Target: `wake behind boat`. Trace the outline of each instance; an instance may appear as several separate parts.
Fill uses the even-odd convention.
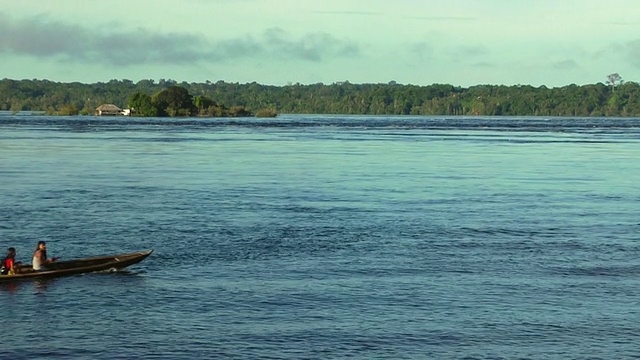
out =
[[[4,282],[35,278],[49,278],[101,271],[113,269],[121,269],[140,262],[151,254],[154,250],[117,255],[85,258],[63,261],[58,261],[47,264],[46,270],[34,271],[31,265],[21,265],[17,274],[9,275],[0,275],[0,283]]]

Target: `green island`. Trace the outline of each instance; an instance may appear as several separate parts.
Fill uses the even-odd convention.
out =
[[[65,83],[42,80],[0,80],[0,110],[16,112],[24,111],[41,112],[52,115],[93,115],[102,104],[111,104],[130,109],[130,116],[165,116],[242,117],[246,116],[273,117],[279,113],[298,114],[404,115],[483,116],[573,116],[628,117],[640,116],[640,85],[635,82],[624,82],[618,74],[609,74],[604,83],[555,87],[520,85],[478,85],[465,88],[446,84],[436,84],[424,86],[398,84],[394,81],[381,84],[353,84],[347,81],[326,85],[321,83],[305,85],[299,83],[282,86],[262,85],[254,82],[245,84],[223,82],[188,83],[171,80],[142,80],[135,83],[127,79],[87,84],[77,82]]]

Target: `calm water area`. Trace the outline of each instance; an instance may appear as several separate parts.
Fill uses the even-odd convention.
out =
[[[0,115],[0,250],[15,246],[19,261],[29,262],[38,240],[47,240],[49,255],[67,259],[154,249],[152,256],[125,271],[88,274],[48,280],[0,284],[0,322],[5,330],[0,338],[0,359],[344,359],[640,359],[640,118],[397,117],[284,115],[271,119],[180,119],[22,116]]]

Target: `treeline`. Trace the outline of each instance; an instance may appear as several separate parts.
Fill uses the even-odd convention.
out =
[[[346,82],[330,84],[271,86],[254,83],[243,84],[223,82],[188,83],[169,80],[142,80],[135,83],[129,80],[114,80],[92,84],[51,82],[46,80],[18,80],[2,79],[0,83],[0,110],[22,111],[27,110],[61,114],[75,110],[81,114],[93,114],[97,107],[105,103],[112,103],[121,107],[129,107],[135,95],[152,98],[172,87],[184,89],[192,98],[193,106],[190,110],[165,114],[171,116],[226,116],[224,109],[242,110],[247,115],[266,109],[283,113],[402,115],[454,115],[565,116],[640,116],[640,87],[638,83],[573,85],[553,88],[518,85],[513,86],[479,85],[466,88],[443,84],[435,84],[427,86],[404,85],[393,82],[385,84],[354,84]]]
[[[197,116],[220,117],[245,117],[253,115],[252,113],[241,106],[226,107],[205,96],[199,95],[194,98],[184,87],[173,85],[151,96],[145,93],[137,92],[132,95],[128,102],[128,106],[131,110],[131,116],[156,117],[178,117]],[[258,115],[266,116],[266,111],[262,110]],[[269,116],[276,116],[275,111],[271,111]]]

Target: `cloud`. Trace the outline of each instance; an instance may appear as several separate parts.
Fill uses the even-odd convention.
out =
[[[633,66],[640,68],[640,38],[626,43],[623,47],[623,51]]]
[[[498,67],[498,65],[494,63],[485,61],[481,61],[481,62],[474,63],[472,66],[476,68],[481,68],[485,69],[496,68]]]
[[[471,61],[471,60],[483,57],[485,55],[489,54],[489,50],[485,47],[480,45],[474,45],[470,46],[466,45],[461,45],[453,49],[448,52],[451,61],[459,62],[460,61]]]
[[[333,15],[338,15],[357,16],[381,16],[384,14],[380,12],[362,11],[313,11],[313,12],[318,14]]]
[[[490,55],[490,51],[487,47],[480,45],[453,45],[447,44],[443,46],[441,43],[436,45],[441,48],[438,52],[433,42],[425,41],[421,41],[408,45],[409,52],[413,54],[419,60],[435,60],[437,56],[443,61],[450,63],[453,62],[476,63],[483,63],[483,59],[488,55]]]
[[[297,38],[277,28],[267,30],[256,38],[249,36],[214,41],[203,35],[187,33],[161,33],[142,28],[130,30],[110,30],[116,26],[92,29],[51,20],[43,15],[20,20],[14,20],[0,12],[0,53],[10,53],[38,58],[90,63],[103,63],[118,66],[153,64],[193,64],[204,61],[218,62],[223,61],[255,58],[264,56],[317,62],[339,57],[357,56],[360,52],[359,46],[351,41],[340,40],[333,36],[322,32],[304,34]]]
[[[478,19],[473,17],[450,16],[407,16],[407,18],[422,20],[430,22],[447,22],[468,21],[475,21]]]
[[[625,42],[614,42],[592,53],[591,58],[600,61],[606,61],[611,63],[611,65],[619,66],[623,66],[624,64],[628,64],[636,68],[640,68],[640,38]]]
[[[82,34],[79,27],[53,23],[43,24],[41,17],[36,17],[20,22],[14,21],[10,18],[0,13],[0,52],[12,52],[37,56],[49,56],[67,52],[73,52],[75,48],[82,46],[86,40]]]
[[[346,41],[342,41],[331,35],[324,33],[310,33],[305,35],[298,39],[293,38],[286,32],[279,28],[272,28],[265,32],[266,45],[271,51],[295,58],[317,62],[322,60],[326,57],[351,57],[360,54],[360,49],[358,45],[352,42]]]
[[[560,61],[552,63],[551,65],[554,69],[561,70],[570,70],[574,69],[579,68],[578,64],[575,60],[569,59],[566,60]]]
[[[425,41],[421,41],[409,45],[409,52],[416,56],[420,60],[431,59],[434,54],[434,49],[430,42]]]
[[[41,15],[20,21],[15,21],[0,13],[0,53],[12,53],[40,58],[50,58],[54,57],[58,59],[85,62],[102,62],[114,65],[126,65],[144,63],[187,63],[201,60],[211,55],[201,49],[206,48],[207,41],[200,37],[190,34],[171,33],[167,34],[153,33],[144,29],[138,29],[126,32],[115,32],[111,33],[98,29],[93,30],[74,25],[53,21]]]

